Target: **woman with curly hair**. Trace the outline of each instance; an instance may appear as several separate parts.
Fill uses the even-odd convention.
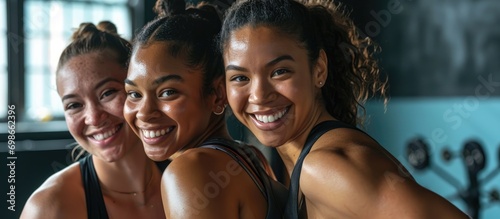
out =
[[[419,185],[415,181],[398,161],[375,140],[356,127],[362,124],[364,113],[363,103],[369,98],[379,95],[386,100],[387,80],[381,74],[373,54],[377,48],[369,38],[361,38],[353,23],[340,8],[331,1],[257,0],[247,0],[233,5],[226,14],[220,41],[226,73],[226,87],[229,103],[236,117],[266,146],[276,147],[291,177],[289,198],[284,218],[468,218],[460,210],[443,198]]]

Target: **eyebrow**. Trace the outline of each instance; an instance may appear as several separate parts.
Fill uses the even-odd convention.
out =
[[[181,77],[178,75],[173,74],[169,75],[163,76],[154,80],[153,83],[157,85],[165,82],[170,80],[181,81],[182,81],[182,77]],[[132,85],[133,86],[137,86],[136,83],[129,79],[125,79],[124,82],[126,84]]]
[[[113,78],[106,78],[95,85],[95,89],[97,89],[107,83],[111,81],[118,82],[116,83],[120,83],[122,82],[118,80]]]
[[[282,55],[272,60],[265,65],[267,67],[269,67],[278,63],[284,60],[286,60],[295,61],[295,60],[292,56],[288,55]],[[240,71],[244,71],[248,70],[246,68],[234,65],[229,65],[227,66],[226,67],[226,71],[231,70]]]
[[[61,99],[62,102],[64,102],[64,100],[74,98],[77,96],[73,94],[67,94],[69,95],[64,95]]]
[[[284,56],[280,56],[273,60],[272,60],[266,64],[266,67],[268,67],[276,64],[282,61],[286,60],[295,61],[292,56],[288,55],[282,55]]]
[[[180,81],[184,80],[178,75],[174,74],[170,74],[170,75],[163,76],[154,80],[153,83],[157,85],[165,82],[171,80]]]
[[[118,83],[122,83],[118,80],[113,78],[107,78],[97,83],[94,88],[97,89],[104,85],[105,84],[111,81],[117,82]],[[63,101],[67,99],[74,98],[77,96],[74,94],[67,94],[69,95],[64,95],[61,99],[61,101]]]
[[[126,79],[125,78],[124,83],[127,84],[134,86],[137,86],[132,80]]]

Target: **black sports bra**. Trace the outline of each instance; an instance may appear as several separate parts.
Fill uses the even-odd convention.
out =
[[[98,177],[96,173],[93,161],[91,155],[89,155],[80,160],[79,160],[82,179],[83,184],[85,193],[86,204],[87,208],[87,214],[89,219],[109,219],[107,212],[101,189]],[[169,160],[162,162],[156,162],[157,165],[161,172],[163,172],[170,162]]]
[[[284,219],[292,219],[307,218],[306,212],[303,207],[304,203],[302,200],[300,206],[299,205],[298,194],[299,196],[299,183],[302,166],[304,159],[311,149],[314,143],[325,133],[333,129],[340,128],[348,128],[355,129],[361,131],[355,127],[339,121],[325,121],[318,124],[312,129],[307,138],[304,146],[301,152],[293,170],[291,175],[288,201],[285,210]]]
[[[285,186],[271,178],[266,172],[261,162],[257,157],[256,153],[252,150],[251,146],[221,138],[212,138],[203,143],[199,148],[210,148],[222,151],[230,156],[239,163],[242,168],[246,171],[258,187],[267,200],[267,210],[266,219],[278,219],[283,218],[284,209],[288,195],[288,191]]]
[[[98,178],[95,169],[92,158],[92,156],[87,156],[80,160],[80,167],[83,184],[84,187],[88,218],[91,219],[97,218],[98,219],[109,219],[107,212]]]

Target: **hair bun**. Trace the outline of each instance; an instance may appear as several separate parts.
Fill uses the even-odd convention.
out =
[[[158,17],[162,17],[171,16],[178,14],[184,13],[186,8],[186,4],[185,0],[157,0],[155,5],[153,9],[154,12],[158,14]]]
[[[222,23],[222,19],[221,21],[222,14],[220,10],[215,6],[211,4],[204,2],[200,2],[196,7],[198,10],[203,12],[203,13],[199,15],[203,16],[206,20],[207,19],[211,22],[217,23],[219,25],[223,24]]]
[[[83,39],[91,36],[95,34],[98,34],[103,32],[118,36],[116,25],[109,21],[100,21],[96,27],[93,23],[81,23],[79,27],[72,35],[71,39],[74,41],[79,39]]]
[[[97,28],[99,30],[103,32],[106,32],[111,34],[118,35],[117,28],[115,24],[109,21],[102,21],[98,23]]]
[[[74,41],[80,39],[86,38],[86,37],[95,33],[99,32],[99,31],[96,26],[92,23],[81,23],[77,30],[74,31],[71,38]]]

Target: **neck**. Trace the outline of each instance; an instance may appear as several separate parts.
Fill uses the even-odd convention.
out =
[[[196,138],[187,145],[186,145],[180,150],[170,157],[170,159],[174,159],[180,155],[185,151],[189,149],[198,147],[204,142],[209,139],[214,137],[218,137],[228,139],[232,139],[227,130],[226,124],[224,120],[224,116],[219,118],[215,118],[205,130],[207,130],[205,132],[201,134],[198,138]]]
[[[277,147],[277,151],[281,158],[289,176],[290,178],[295,165],[299,155],[303,147],[303,144],[300,144],[299,141],[295,141],[291,142],[288,142],[281,146]]]
[[[291,176],[293,170],[301,153],[307,139],[307,138],[314,127],[321,122],[329,120],[333,120],[335,119],[331,116],[325,110],[320,113],[315,114],[318,116],[313,116],[303,127],[302,132],[282,145],[277,147],[277,150],[288,172],[289,176]]]
[[[114,192],[124,194],[133,194],[144,193],[155,178],[155,175],[161,174],[157,170],[155,164],[145,155],[143,147],[139,143],[133,147],[125,154],[123,158],[114,162],[107,162],[99,159],[94,156],[93,159],[95,167],[101,186],[103,193],[109,192],[112,193]]]

